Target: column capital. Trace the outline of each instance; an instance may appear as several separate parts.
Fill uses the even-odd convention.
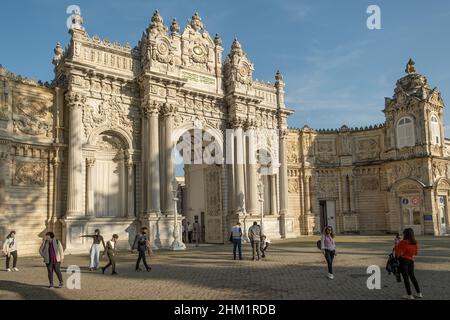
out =
[[[67,92],[65,96],[66,101],[70,109],[71,110],[77,108],[81,108],[85,105],[86,101],[86,95],[82,93],[78,92]]]
[[[178,107],[176,105],[167,103],[164,103],[161,107],[161,115],[166,118],[173,117],[174,117],[177,111],[178,111]]]
[[[284,140],[286,139],[288,134],[288,130],[286,129],[280,129],[278,133],[279,137],[280,140]]]
[[[234,129],[243,128],[245,125],[246,121],[247,120],[242,118],[236,117],[234,117],[230,122],[230,126]]]
[[[95,163],[96,159],[93,157],[88,157],[90,158],[86,158],[86,163],[87,167],[93,167]]]
[[[148,102],[143,104],[142,109],[143,116],[147,118],[151,116],[152,115],[157,115],[160,113],[161,109],[161,103],[156,101],[152,101],[154,102]]]
[[[0,151],[0,161],[7,161],[9,157],[9,152],[2,151],[1,153]]]

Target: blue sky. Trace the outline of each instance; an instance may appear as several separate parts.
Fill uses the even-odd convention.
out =
[[[36,79],[49,80],[53,77],[51,61],[56,41],[66,44],[69,38],[66,26],[66,9],[68,5],[75,4],[80,5],[88,33],[123,43],[128,42],[134,46],[149,23],[154,10],[159,9],[167,26],[175,16],[182,27],[195,11],[199,12],[210,34],[220,33],[227,54],[234,36],[239,39],[248,56],[255,65],[254,78],[273,82],[275,71],[279,68],[285,76],[287,105],[296,111],[289,121],[290,126],[300,127],[307,123],[314,128],[336,128],[344,124],[351,126],[362,126],[384,122],[383,109],[384,97],[392,95],[396,80],[404,74],[405,65],[409,57],[413,57],[419,72],[427,76],[432,87],[438,86],[445,100],[450,99],[450,1],[444,0],[414,1],[410,0],[383,1],[379,0],[316,0],[312,1],[290,0],[277,1],[261,0],[158,0],[100,1],[31,0],[27,1],[3,1],[1,6],[0,33],[0,63],[13,72]],[[380,6],[382,15],[382,30],[368,30],[366,26],[367,15],[366,10],[371,3]],[[450,115],[446,111],[445,122],[450,125]],[[449,126],[446,131],[449,137]]]

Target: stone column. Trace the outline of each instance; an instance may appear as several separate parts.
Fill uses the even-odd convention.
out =
[[[276,199],[277,195],[276,184],[276,174],[274,174],[270,176],[270,194],[271,198],[270,203],[270,214],[273,215],[277,213]]]
[[[279,173],[280,181],[280,215],[284,215],[288,213],[288,183],[287,168],[287,164],[286,141],[287,131],[281,129],[279,139],[280,169]]]
[[[149,128],[147,139],[148,150],[147,155],[148,167],[147,182],[149,183],[147,199],[149,203],[148,212],[152,214],[158,214],[161,212],[160,201],[160,186],[159,145],[159,108],[157,104],[153,104],[148,113],[148,118]]]
[[[134,187],[134,166],[130,155],[126,163],[127,171],[127,212],[126,216],[130,219],[134,219],[135,217],[135,208]]]
[[[310,187],[309,182],[309,176],[303,174],[304,197],[304,202],[305,206],[304,211],[305,209],[305,214],[307,215],[311,214],[312,210],[311,209]]]
[[[51,222],[52,230],[54,227],[54,225],[56,221],[59,217],[60,205],[60,188],[61,166],[61,160],[59,157],[59,148],[55,148],[55,154],[52,160],[53,174],[53,192],[52,196],[53,198],[52,202],[53,202]]]
[[[255,132],[254,133],[255,127],[248,127],[248,134],[242,136],[247,138],[246,141],[244,141],[247,146],[247,162],[246,167],[247,171],[247,182],[248,190],[246,200],[247,209],[247,213],[251,215],[255,215],[259,214],[258,205],[258,192],[257,188],[258,180],[258,176],[256,160],[256,140],[254,136]]]
[[[80,93],[72,92],[66,95],[67,102],[69,109],[69,125],[68,158],[68,181],[67,204],[67,217],[74,216],[83,216],[82,197],[83,197],[82,172],[83,160],[82,155],[83,129],[83,125],[81,121],[82,108],[86,101],[86,97]]]
[[[175,176],[175,167],[174,163],[175,159],[172,158],[173,153],[174,145],[172,134],[173,134],[174,124],[174,116],[177,110],[177,107],[171,104],[166,103],[163,107],[163,112],[165,132],[164,142],[165,162],[165,200],[163,212],[167,215],[173,215],[175,211],[174,210],[174,205],[172,196],[172,182]]]
[[[148,121],[147,108],[142,108],[142,122],[141,145],[141,202],[141,213],[145,215],[148,211],[147,194],[148,194],[147,190],[149,182],[147,179],[148,163],[147,156],[148,150],[148,140],[147,142],[149,136],[148,131]]]
[[[86,158],[86,217],[93,217],[95,216],[94,211],[95,211],[94,200],[94,196],[93,179],[94,181],[93,172],[93,168],[95,164],[95,158]]]
[[[126,154],[124,151],[121,156],[121,160],[119,164],[120,175],[119,176],[120,192],[121,196],[120,203],[120,207],[121,217],[122,217],[126,218],[128,214],[128,181],[127,160]]]
[[[244,169],[244,155],[243,132],[242,127],[235,127],[236,142],[235,143],[235,157],[234,161],[235,171],[235,213],[241,214],[245,214],[246,203],[245,192]]]
[[[353,177],[351,176],[349,176],[349,211],[351,213],[355,212],[354,194],[353,193],[354,190],[353,185]]]

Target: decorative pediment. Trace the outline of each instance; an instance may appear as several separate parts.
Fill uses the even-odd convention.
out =
[[[252,75],[254,70],[254,66],[246,56],[242,49],[241,45],[237,39],[235,39],[232,45],[231,51],[228,55],[224,63],[224,74],[226,79],[226,83],[228,86],[232,82],[237,82],[237,83],[245,86],[252,85]]]

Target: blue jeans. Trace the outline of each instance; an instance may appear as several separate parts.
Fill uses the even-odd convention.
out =
[[[239,257],[240,260],[242,260],[242,243],[240,238],[233,238],[233,254],[235,261],[236,259],[236,249],[238,249]]]
[[[328,273],[333,274],[333,262],[335,254],[335,253],[334,249],[333,251],[326,249],[325,250],[325,256],[327,264],[328,269]]]

